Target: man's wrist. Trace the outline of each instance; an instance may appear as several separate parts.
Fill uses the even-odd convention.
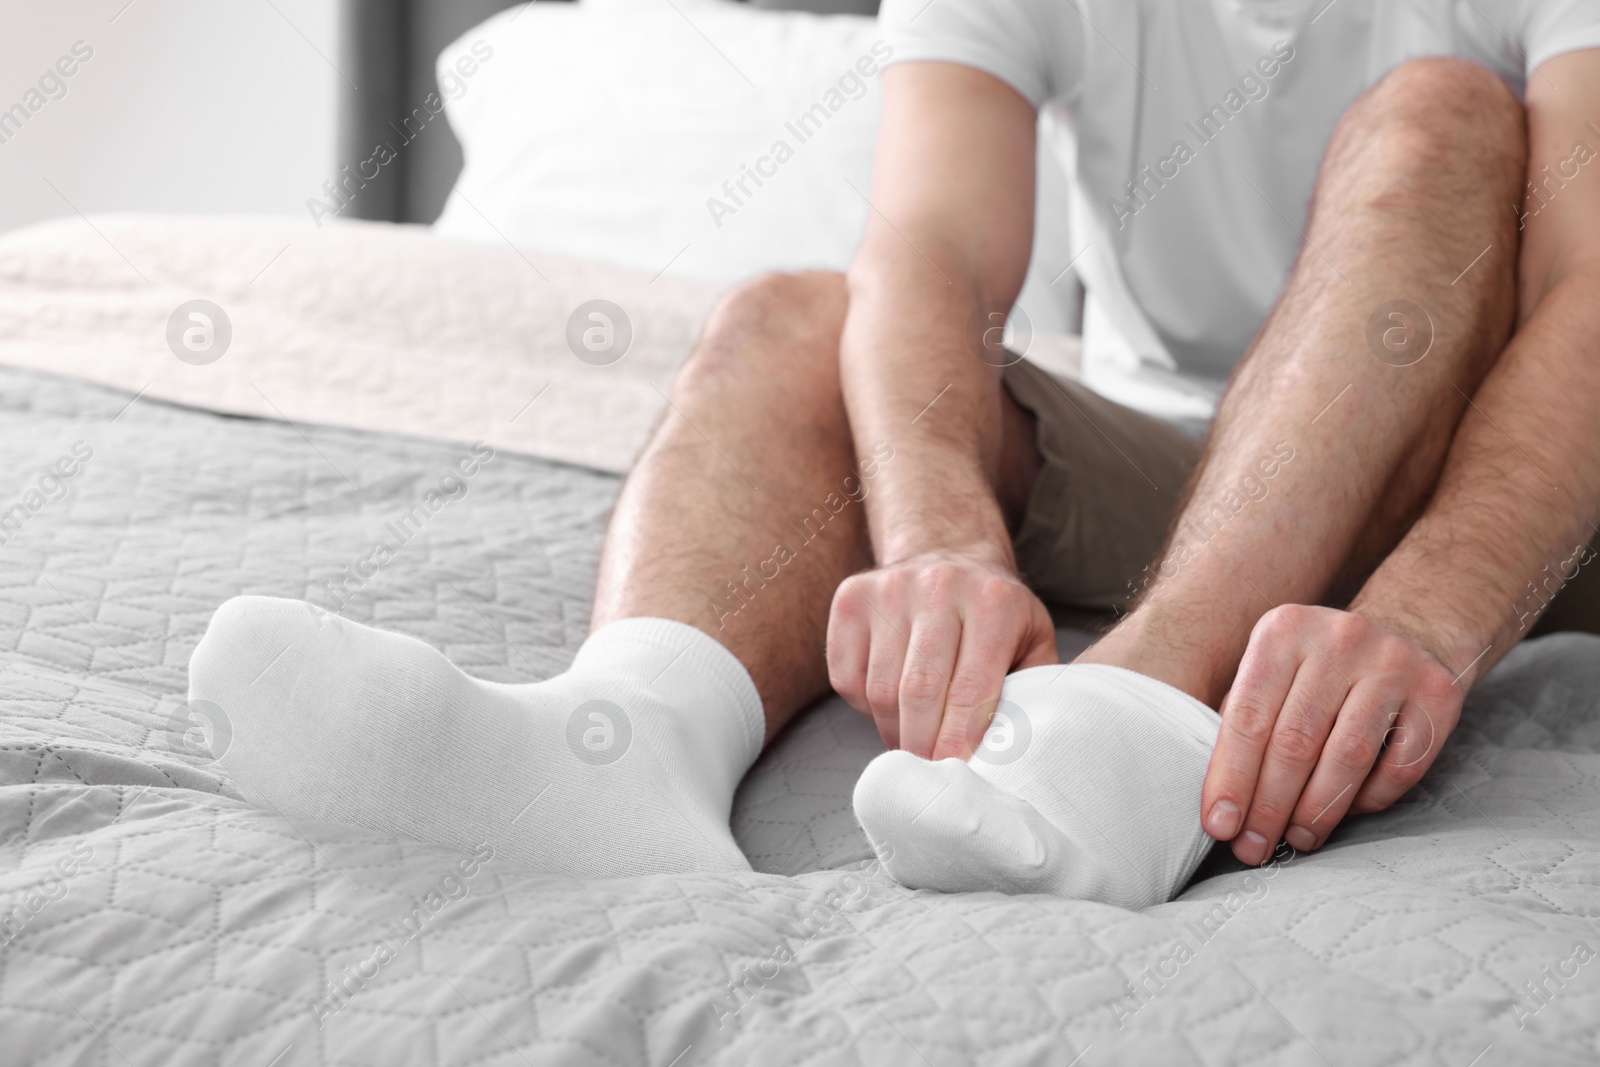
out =
[[[888,546],[880,561],[880,566],[902,565],[920,560],[962,560],[1005,572],[1013,576],[1017,576],[1017,565],[1010,543],[1002,531],[998,539],[992,536],[985,537],[945,538],[909,537],[895,542]]]
[[[1488,627],[1477,629],[1467,625],[1453,606],[1420,597],[1398,597],[1386,595],[1383,590],[1371,593],[1365,589],[1348,608],[1351,612],[1406,640],[1441,663],[1464,689],[1470,689],[1479,676],[1478,669],[1484,655],[1494,644],[1497,635]]]
[[[880,566],[898,565],[919,558],[965,559],[1016,574],[1016,564],[1009,531],[993,487],[974,456],[930,448],[914,462],[904,462],[880,475],[880,484],[867,506],[876,558]]]

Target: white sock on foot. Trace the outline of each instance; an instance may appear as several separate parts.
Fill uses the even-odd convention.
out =
[[[760,750],[764,730],[761,702],[747,671],[727,649],[697,628],[666,619],[636,618],[609,624],[587,638],[568,672],[542,683],[510,685],[473,680],[424,642],[323,614],[298,601],[253,596],[233,599],[220,606],[190,663],[190,698],[217,704],[233,735],[219,761],[248,798],[294,819],[342,822],[468,850],[486,841],[508,860],[542,871],[588,877],[750,868],[728,829],[733,790]]]
[[[1200,791],[1221,721],[1217,714],[1187,694],[1146,676],[1116,667],[1086,664],[1029,668],[1006,678],[998,711],[972,760],[927,761],[902,750],[883,753],[866,768],[853,794],[856,815],[891,875],[906,886],[950,892],[992,890],[1014,893],[1047,893],[1135,908],[1166,902],[1181,889],[1212,845],[1200,824]]]

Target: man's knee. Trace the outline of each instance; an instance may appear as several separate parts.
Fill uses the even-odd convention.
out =
[[[742,283],[726,295],[708,317],[686,373],[780,373],[789,368],[800,374],[827,371],[836,379],[839,340],[847,306],[846,284],[843,273],[832,271],[768,272]]]
[[[1494,205],[1499,214],[1510,216],[1525,176],[1526,154],[1525,112],[1522,103],[1498,76],[1481,64],[1457,57],[1435,56],[1407,60],[1394,68],[1363,94],[1344,114],[1332,143],[1358,158],[1375,199],[1388,204],[1428,199],[1440,202],[1464,193]]]

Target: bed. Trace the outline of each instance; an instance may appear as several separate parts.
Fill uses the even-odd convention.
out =
[[[1322,851],[1249,871],[1215,854],[1176,901],[1141,912],[1045,897],[907,892],[883,876],[849,809],[853,781],[881,747],[869,722],[832,698],[805,712],[760,759],[735,798],[734,831],[755,872],[586,881],[547,876],[495,859],[340,826],[297,823],[252,807],[192,743],[185,666],[218,603],[240,593],[306,597],[333,576],[473,442],[487,442],[496,457],[345,609],[349,618],[420,637],[481,678],[526,682],[562,669],[584,636],[600,538],[620,477],[664,401],[661,391],[722,284],[609,266],[521,243],[413,226],[129,217],[67,220],[0,238],[0,1017],[0,1063],[229,1065],[552,1064],[1282,1064],[1487,1066],[1594,1063],[1600,1047],[1600,639],[1567,633],[1524,643],[1471,695],[1460,728],[1423,782],[1388,813],[1349,820]],[[606,367],[575,361],[562,340],[567,311],[596,292],[619,295],[639,327],[628,358]],[[228,311],[231,343],[210,363],[176,359],[165,329],[172,310],[201,295]]]

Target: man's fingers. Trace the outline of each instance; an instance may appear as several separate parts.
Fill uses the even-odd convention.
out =
[[[921,613],[914,624],[899,686],[898,701],[899,736],[902,748],[927,759],[933,751],[940,733],[947,693],[962,640],[961,621],[952,611],[933,614]]]
[[[1011,670],[1016,671],[1038,666],[1058,664],[1060,659],[1053,622],[1043,604],[1036,601],[1031,622],[1031,636]]]
[[[1279,712],[1290,690],[1301,661],[1299,636],[1269,631],[1265,624],[1258,624],[1232,687],[1222,706],[1218,741],[1211,758],[1203,790],[1201,811],[1204,830],[1216,840],[1232,840],[1240,831],[1254,795],[1261,764]]]
[[[1444,709],[1430,712],[1420,703],[1406,702],[1393,724],[1387,724],[1383,742],[1384,746],[1371,772],[1355,794],[1352,805],[1354,811],[1368,813],[1384,810],[1418,782],[1437,755],[1444,739],[1454,727],[1456,714]]]
[[[1303,661],[1277,718],[1262,761],[1260,773],[1241,834],[1233,842],[1234,853],[1244,864],[1258,864],[1268,860],[1289,824],[1289,818],[1311,776],[1349,691],[1349,681],[1320,655],[1314,655]]]
[[[955,665],[943,720],[932,758],[969,758],[981,742],[996,710],[1006,676],[1013,670],[1060,663],[1053,625],[1044,606],[1030,595],[1031,605],[1024,605],[1020,626],[1015,620],[1015,606],[991,606],[991,611],[964,619],[961,647]],[[1019,632],[1013,635],[1008,633],[1014,626]]]
[[[1383,749],[1370,775],[1358,791],[1352,806],[1356,812],[1373,812],[1385,809],[1418,782],[1431,765],[1459,721],[1464,694],[1447,668],[1435,658],[1419,655],[1414,679],[1407,685],[1407,696],[1398,716],[1386,732]]]
[[[1394,722],[1403,701],[1403,692],[1393,679],[1379,678],[1359,683],[1346,698],[1311,777],[1295,808],[1283,838],[1298,851],[1307,852],[1320,847],[1351,807],[1357,793],[1368,776],[1382,748],[1385,733]]]
[[[907,622],[903,619],[891,619],[875,610],[873,614],[864,695],[866,704],[887,746],[896,747],[900,741],[898,700],[907,647]]]
[[[826,646],[830,685],[858,712],[870,716],[872,712],[864,696],[871,636],[870,619],[871,610],[855,585],[857,579],[849,579],[840,585],[832,601],[826,639]]]
[[[1017,635],[995,624],[991,617],[979,616],[964,619],[961,644],[952,675],[941,726],[930,759],[968,758],[981,740],[996,706],[1001,689],[1017,645]]]

